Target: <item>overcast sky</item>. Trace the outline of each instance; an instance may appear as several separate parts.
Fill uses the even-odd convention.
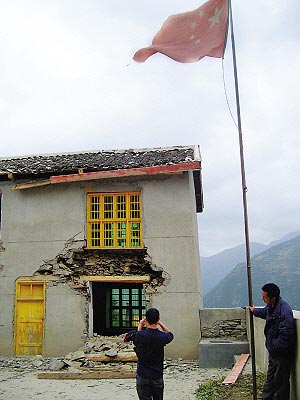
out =
[[[184,0],[0,0],[0,124],[1,138],[0,157],[21,155],[92,150],[138,148],[199,144],[202,156],[204,200],[205,204],[204,212],[198,216],[201,255],[207,256],[244,242],[244,232],[238,134],[227,105],[223,84],[221,60],[207,57],[197,63],[181,64],[161,55],[154,55],[142,65],[131,60],[135,51],[150,44],[155,34],[169,15],[192,10],[199,7],[204,1]],[[300,28],[300,0],[232,0],[238,69],[247,184],[250,240],[267,243],[300,228],[300,190],[299,183],[300,167],[300,57],[299,50]],[[229,102],[235,119],[235,104],[231,44],[229,40],[224,60],[225,80]]]

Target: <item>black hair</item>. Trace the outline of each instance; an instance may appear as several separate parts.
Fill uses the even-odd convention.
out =
[[[274,298],[278,299],[280,295],[280,290],[278,286],[276,284],[272,283],[268,283],[264,285],[263,284],[262,290],[268,294],[269,298]]]
[[[146,318],[149,324],[156,324],[159,320],[160,319],[159,312],[156,308],[149,308],[146,312]]]

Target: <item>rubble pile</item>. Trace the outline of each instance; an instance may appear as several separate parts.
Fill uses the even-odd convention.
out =
[[[6,368],[11,370],[26,371],[64,371],[71,372],[94,371],[130,371],[134,372],[136,369],[136,361],[131,360],[136,357],[134,350],[134,346],[131,342],[125,343],[123,340],[124,336],[104,336],[96,335],[86,341],[83,347],[62,357],[58,358],[49,357],[45,358],[40,355],[29,357],[4,357],[0,358],[0,368]],[[199,371],[198,361],[166,358],[164,362],[164,367],[166,376],[181,379],[193,372]],[[106,361],[98,361],[103,358]]]
[[[37,356],[33,357],[0,357],[0,369],[14,370],[19,372],[58,371],[65,370],[70,372],[85,369],[85,367],[71,367],[66,364],[64,358],[39,358],[42,356]],[[192,373],[199,373],[200,369],[199,368],[198,360],[171,359],[167,358],[164,362],[164,376],[177,379],[184,379]],[[102,368],[106,370],[116,368],[115,364],[102,364],[101,368],[98,364],[89,364],[89,370],[98,370]],[[136,370],[136,363],[126,363],[126,365],[118,366],[119,370],[128,369]]]
[[[52,370],[52,366],[57,362],[62,362],[62,358],[45,358],[40,355],[32,357],[0,357],[0,369],[3,368],[11,370],[24,371],[29,371],[40,370],[45,371]]]
[[[96,369],[103,368],[107,369],[112,368],[121,370],[131,370],[136,368],[136,355],[134,351],[134,346],[132,342],[124,343],[124,335],[116,336],[107,336],[95,335],[85,342],[84,346],[77,350],[66,355],[63,359],[65,365],[69,370],[80,369]],[[126,362],[128,358],[129,362]]]

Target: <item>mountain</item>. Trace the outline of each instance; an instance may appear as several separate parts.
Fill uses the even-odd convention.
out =
[[[205,295],[219,283],[234,267],[236,265],[246,259],[245,250],[245,245],[241,244],[233,248],[225,250],[212,256],[208,257],[201,257],[200,260],[202,281],[203,293]],[[254,242],[250,244],[250,250],[253,255],[257,254],[263,251],[267,248],[267,245],[262,244]]]
[[[242,263],[246,260],[245,249],[245,243],[221,252],[209,257],[201,257],[200,260],[203,292],[204,296],[216,286],[238,263]],[[291,232],[280,239],[267,244],[263,244],[254,242],[250,242],[250,251],[251,257],[268,249],[273,246],[289,240],[299,235],[300,235],[300,230],[295,232]]]
[[[300,282],[300,236],[271,247],[267,250],[252,257],[251,261],[252,283],[253,303],[258,306],[264,304],[261,299],[261,288],[265,283],[272,282],[276,283],[280,288],[282,297],[288,302],[293,309],[300,310],[300,298],[299,294]],[[248,305],[248,287],[247,270],[245,262],[236,266],[221,282],[204,297],[204,307],[223,308],[242,307]]]

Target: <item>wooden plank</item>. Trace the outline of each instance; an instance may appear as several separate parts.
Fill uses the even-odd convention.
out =
[[[119,370],[111,371],[101,371],[97,371],[87,372],[42,372],[37,375],[38,379],[42,379],[65,380],[73,380],[77,379],[81,380],[86,379],[117,379],[134,378],[136,375],[136,371],[117,371]]]
[[[84,173],[53,176],[50,177],[50,183],[53,184],[61,183],[70,182],[98,179],[104,179],[134,176],[155,175],[159,174],[180,173],[184,171],[193,170],[200,170],[200,161],[193,162],[182,163],[176,164],[155,166],[149,167],[145,167],[125,169],[107,170],[88,172]]]
[[[90,355],[85,357],[85,359],[89,361],[100,362],[109,362],[113,363],[124,362],[124,363],[129,362],[137,362],[137,356],[134,354],[129,354],[131,355],[121,356],[117,355],[113,357],[106,356],[100,355]]]
[[[8,179],[12,181],[16,180],[14,178],[14,174],[10,172],[8,172]]]
[[[39,180],[28,182],[17,184],[16,184],[11,188],[14,190],[19,190],[26,189],[43,186],[51,184],[50,179],[46,179],[48,180]]]
[[[242,371],[250,355],[248,354],[241,354],[241,355],[237,361],[233,368],[229,374],[222,383],[226,385],[229,384],[234,384],[238,378]]]
[[[17,184],[14,185],[12,189],[17,190],[27,189],[52,184],[56,184],[61,183],[83,181],[115,178],[133,176],[155,175],[160,174],[182,173],[189,170],[200,170],[200,161],[192,161],[194,162],[157,166],[136,168],[124,169],[110,170],[87,172],[85,174],[81,168],[78,174],[73,174],[54,176],[50,176],[50,178],[45,180],[39,180]]]
[[[140,283],[149,282],[150,280],[150,276],[148,275],[140,276],[132,275],[130,276],[80,276],[80,279],[84,281],[99,282],[112,282],[117,283],[115,282],[128,283]]]

